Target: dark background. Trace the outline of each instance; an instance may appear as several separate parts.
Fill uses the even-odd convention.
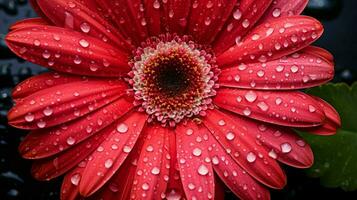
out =
[[[40,182],[33,179],[30,174],[31,162],[21,158],[17,152],[17,147],[22,138],[26,135],[26,132],[9,127],[7,124],[6,114],[12,103],[10,95],[11,90],[18,82],[45,70],[31,63],[22,61],[9,51],[3,40],[4,35],[6,35],[9,25],[20,19],[36,16],[29,6],[26,0],[0,0],[0,200],[50,200],[59,199],[59,191],[61,183],[61,178],[48,182]],[[327,49],[334,54],[336,63],[336,75],[335,82],[346,82],[350,84],[356,80],[357,74],[357,68],[356,64],[357,56],[357,27],[355,24],[357,20],[357,0],[310,0],[309,5],[304,14],[312,16],[322,21],[325,27],[325,32],[322,38],[315,44]],[[319,179],[307,178],[303,170],[286,167],[285,166],[288,178],[288,185],[281,191],[272,190],[272,200],[281,199],[297,200],[304,199],[340,199],[342,200],[357,199],[357,192],[345,192],[340,189],[325,188],[319,185]],[[227,193],[226,199],[235,199],[231,193]]]

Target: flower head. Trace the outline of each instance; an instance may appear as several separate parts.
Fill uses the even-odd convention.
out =
[[[305,94],[299,90],[323,84],[332,79],[334,72],[332,55],[323,49],[309,45],[319,38],[323,31],[322,25],[313,18],[300,15],[308,0],[245,0],[239,1],[217,0],[157,0],[133,1],[110,0],[99,1],[59,0],[31,0],[41,18],[28,19],[14,24],[6,38],[7,45],[20,57],[53,70],[31,78],[21,83],[14,89],[13,97],[16,104],[8,114],[9,123],[15,127],[32,131],[24,140],[19,148],[23,157],[34,160],[32,171],[35,178],[42,180],[49,180],[65,174],[61,191],[61,199],[75,199],[85,197],[111,199],[210,199],[219,198],[222,187],[220,180],[242,199],[269,199],[269,188],[281,189],[286,183],[286,178],[279,163],[301,168],[310,167],[314,161],[310,147],[293,130],[307,130],[312,133],[323,135],[332,135],[340,125],[338,113],[322,99]]]

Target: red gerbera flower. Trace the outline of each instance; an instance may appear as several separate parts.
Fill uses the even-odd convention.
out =
[[[21,143],[20,151],[24,158],[34,159],[33,174],[38,180],[49,180],[65,174],[61,194],[61,199],[79,199],[85,197],[109,199],[180,199],[219,199],[221,192],[219,179],[242,199],[269,199],[269,188],[283,188],[287,178],[277,162],[300,168],[310,167],[314,161],[310,147],[294,132],[294,128],[322,135],[334,134],[340,123],[339,115],[330,105],[318,98],[307,95],[298,90],[319,85],[332,79],[334,72],[332,55],[325,50],[309,45],[321,36],[323,28],[319,22],[307,16],[299,16],[308,0],[132,0],[128,1],[120,0],[32,0],[33,5],[42,18],[28,19],[15,24],[6,38],[8,46],[20,57],[54,70],[31,78],[18,85],[12,94],[16,104],[8,114],[9,122],[12,126],[33,131]]]

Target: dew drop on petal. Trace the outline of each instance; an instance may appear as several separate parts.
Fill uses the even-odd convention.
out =
[[[111,159],[107,159],[104,164],[106,166],[104,167],[108,169],[111,168],[113,164],[113,160]]]
[[[40,128],[44,128],[46,126],[46,122],[42,121],[38,121],[40,122],[37,122],[37,126]]]
[[[75,139],[72,137],[68,137],[67,140],[67,144],[69,145],[73,145],[75,143]]]
[[[257,96],[255,92],[253,91],[248,91],[245,95],[245,99],[249,102],[254,102],[257,98]]]
[[[226,135],[226,139],[231,141],[232,140],[235,138],[235,134],[232,132],[228,132]]]
[[[49,116],[53,114],[53,110],[49,107],[47,107],[43,110],[43,114],[46,116]]]
[[[85,33],[88,33],[90,31],[90,27],[88,23],[85,22],[81,24],[80,27],[81,31]]]
[[[209,171],[208,172],[208,168],[204,165],[200,165],[198,169],[198,173],[201,175],[207,175]]]
[[[33,121],[35,116],[31,113],[27,113],[29,114],[25,115],[25,121],[28,122],[32,122]]]
[[[194,149],[193,149],[192,153],[193,155],[198,157],[199,156],[202,154],[202,150],[200,148],[196,148]]]
[[[124,123],[120,123],[117,127],[117,129],[116,130],[120,133],[126,133],[128,130],[128,126]]]
[[[89,47],[89,42],[87,40],[83,39],[82,38],[79,42],[80,45],[85,48]]]
[[[250,152],[248,153],[246,158],[248,162],[253,163],[256,159],[256,155],[252,152]]]
[[[142,189],[146,191],[149,190],[149,184],[147,183],[143,183],[142,185]]]
[[[282,143],[281,146],[281,150],[283,153],[287,153],[291,152],[292,148],[290,144],[288,143]]]
[[[73,175],[72,174],[70,181],[71,179],[71,182],[73,185],[78,186],[79,182],[81,178],[81,175],[77,173]]]
[[[157,175],[160,173],[160,169],[157,167],[153,167],[151,171],[152,174]]]

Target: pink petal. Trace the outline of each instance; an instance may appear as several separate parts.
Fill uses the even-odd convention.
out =
[[[256,121],[240,116],[234,114],[226,113],[231,118],[244,130],[245,134],[249,139],[247,140],[255,141],[256,144],[264,146],[270,157],[288,165],[295,167],[302,168],[306,168],[310,167],[313,163],[313,154],[311,149],[309,145],[300,137],[293,131],[289,128],[281,127]]]
[[[328,61],[332,63],[334,62],[334,58],[332,54],[328,51],[325,49],[315,46],[310,45],[310,46],[307,47],[301,50],[304,52],[315,55],[316,56],[320,56],[324,58]]]
[[[237,3],[236,1],[228,0],[212,0],[210,1],[204,0],[193,1],[192,4],[191,13],[189,17],[188,24],[188,35],[192,35],[199,43],[206,44],[210,44],[214,39],[217,34],[218,34],[229,17],[231,17],[232,11],[234,7]]]
[[[148,24],[147,20],[145,17],[145,8],[144,8],[141,0],[133,0],[129,1],[123,0],[103,0],[100,5],[104,8],[103,9],[109,13],[111,17],[113,22],[115,22],[118,29],[123,34],[125,38],[129,38],[134,44],[140,45],[140,42],[144,40],[148,37],[148,32],[147,28]]]
[[[78,82],[75,84],[69,83],[38,91],[31,95],[26,97],[20,101],[9,111],[8,116],[9,124],[16,127],[24,129],[39,129],[47,127],[50,127],[70,121],[82,116],[106,105],[117,99],[124,94],[127,87],[127,85],[121,81],[115,81],[97,80],[93,81]]]
[[[297,15],[300,15],[307,5],[308,4],[308,0],[274,0],[270,6],[265,13],[261,20],[262,24],[263,23],[269,20],[275,19],[281,17]]]
[[[46,21],[41,18],[28,18],[26,19],[25,19],[18,21],[10,26],[9,29],[9,31],[14,31],[14,30],[23,28],[27,27],[31,27],[40,26],[49,25]]]
[[[137,168],[137,162],[139,158],[141,150],[142,150],[144,141],[142,134],[135,145],[133,150],[130,153],[127,158],[119,169],[115,173],[112,177],[104,186],[100,188],[100,190],[89,197],[89,199],[97,200],[98,199],[109,199],[107,200],[116,199],[121,199],[123,200],[130,199],[130,195],[134,180],[135,173]]]
[[[121,117],[133,108],[132,100],[128,100],[123,97],[98,110],[76,120],[53,127],[50,128],[37,130],[27,135],[20,145],[19,150],[22,156],[28,159],[37,159],[51,156],[66,150],[88,138],[102,130],[111,124],[116,120]]]
[[[236,5],[232,12],[232,14],[226,22],[226,26],[222,28],[222,30],[218,36],[213,44],[214,52],[215,50],[216,55],[219,55],[229,48],[233,46],[238,41],[246,35],[258,21],[272,2],[272,0],[241,0]]]
[[[177,160],[176,138],[176,134],[168,134],[167,136],[169,139],[169,148],[171,160],[170,161],[169,176],[169,180],[167,186],[167,190],[165,196],[168,199],[185,199],[185,194],[181,180],[180,175],[179,168]]]
[[[308,50],[305,50],[300,53],[296,53],[279,59],[262,63],[241,64],[237,66],[223,69],[219,77],[219,84],[223,86],[237,88],[251,88],[269,90],[285,90],[309,88],[323,84],[333,79],[334,73],[334,67],[332,63],[320,56],[315,55]]]
[[[38,3],[42,10],[45,14],[56,26],[68,28],[82,33],[87,34],[100,40],[106,41],[110,44],[114,43],[114,46],[126,52],[130,52],[132,49],[132,47],[116,28],[115,28],[104,18],[96,11],[94,11],[88,8],[85,2],[81,3],[80,1],[74,0],[70,1],[58,0],[54,0],[50,1],[46,0],[37,0]]]
[[[282,188],[286,183],[286,178],[284,173],[276,161],[269,156],[264,148],[256,143],[255,140],[250,137],[244,128],[231,117],[217,110],[210,110],[207,114],[207,116],[203,122],[212,134],[227,152],[227,155],[231,155],[231,158],[235,160],[239,165],[241,167],[257,180],[262,183],[272,188]],[[221,153],[221,150],[217,151]]]
[[[215,189],[214,180],[214,175],[212,167],[208,153],[208,144],[206,140],[210,137],[207,133],[206,128],[198,125],[190,120],[184,126],[182,123],[175,128],[176,138],[177,158],[179,167],[180,175],[183,186],[187,199],[199,198],[204,199],[214,199],[214,193]]]
[[[116,126],[110,126],[95,135],[85,141],[80,143],[65,151],[52,157],[47,158],[43,159],[37,160],[33,163],[32,173],[35,178],[39,180],[49,180],[55,178],[64,174],[83,161],[102,143],[113,130],[115,130]]]
[[[10,49],[20,57],[31,62],[62,72],[84,75],[116,77],[125,74],[130,71],[127,55],[116,48],[98,39],[67,29],[50,26],[36,26],[34,27],[27,27],[10,32],[5,39]]]
[[[222,88],[217,92],[217,96],[215,97],[214,102],[217,106],[244,116],[266,122],[285,126],[300,127],[308,127],[321,125],[325,118],[322,108],[320,107],[312,97],[301,92],[293,91],[261,91],[237,89],[232,89]]]
[[[92,159],[89,161],[83,174],[83,177],[80,183],[79,189],[80,193],[84,196],[89,196],[95,192],[99,189],[112,177],[122,164],[127,157],[129,153],[133,148],[139,136],[146,121],[147,115],[135,112],[126,115],[124,119],[120,119],[117,124],[116,129],[110,133],[105,141],[98,148],[92,155]]]
[[[242,63],[266,62],[268,60],[273,60],[295,52],[307,46],[318,39],[321,35],[323,31],[323,28],[319,21],[307,16],[293,16],[289,17],[284,17],[264,23],[256,27],[240,42],[216,58],[219,65],[224,66]]]
[[[137,162],[137,169],[134,178],[134,184],[131,191],[131,197],[137,199],[141,199],[143,196],[147,199],[161,199],[162,195],[166,192],[167,183],[169,176],[169,171],[171,155],[169,153],[169,139],[167,134],[175,134],[167,128],[161,127],[159,124],[154,126],[148,126],[144,131],[147,136],[144,140],[145,142],[143,146],[141,151],[140,156]]]
[[[210,154],[213,165],[214,170],[219,177],[224,183],[234,194],[242,199],[269,199],[270,194],[268,190],[260,184],[250,175],[243,169],[239,165],[233,158],[231,155],[227,154],[226,150],[222,146],[217,140],[212,137],[210,139],[211,146],[210,147],[211,149]]]
[[[65,84],[91,80],[98,80],[98,79],[82,76],[76,76],[72,75],[53,72],[47,72],[42,74],[34,76],[33,76],[29,78],[15,86],[12,93],[12,97],[17,100],[20,100],[38,91],[52,87]]]
[[[315,99],[322,108],[324,112],[326,117],[325,120],[321,126],[314,127],[302,129],[303,131],[307,131],[307,132],[319,135],[332,135],[336,134],[337,130],[341,127],[341,120],[339,115],[337,111],[328,103],[321,99],[317,97],[314,97]]]
[[[185,34],[184,33],[188,24],[188,19],[190,11],[191,5],[191,0],[171,0],[166,2],[163,6],[163,23],[164,29],[168,32],[181,34]]]

